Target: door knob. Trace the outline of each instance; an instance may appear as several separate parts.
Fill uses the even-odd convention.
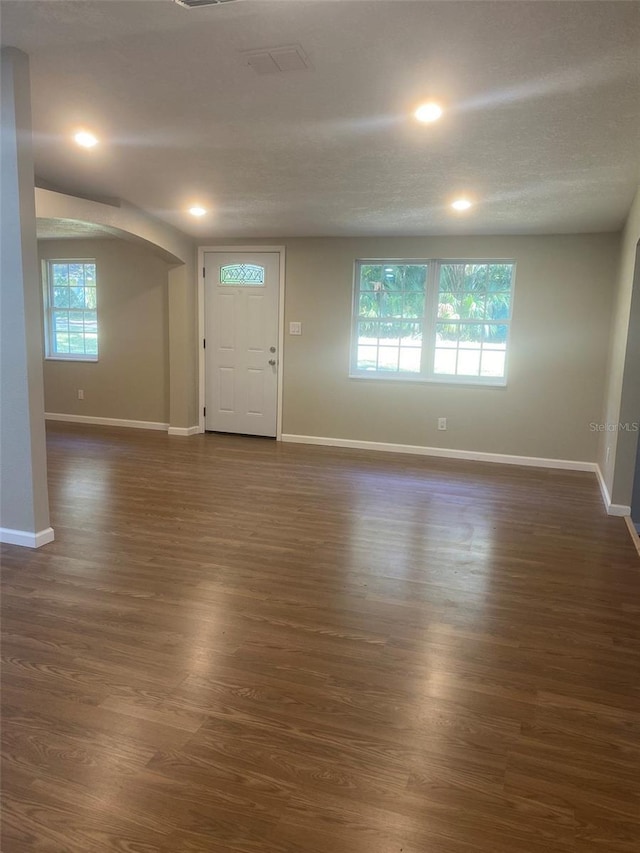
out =
[[[276,352],[276,348],[275,346],[271,346],[269,349],[269,350],[271,353],[275,353]]]
[[[269,359],[268,363],[270,364],[268,365],[275,366],[276,364],[276,360],[274,359]]]

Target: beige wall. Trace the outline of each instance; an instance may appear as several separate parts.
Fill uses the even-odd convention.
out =
[[[531,237],[343,238],[291,239],[284,241],[287,250],[285,323],[296,319],[303,323],[302,337],[285,335],[283,433],[428,446],[584,461],[596,460],[599,437],[589,426],[602,418],[613,287],[619,248],[619,234]],[[354,259],[370,257],[514,258],[517,264],[509,375],[507,388],[461,387],[415,382],[402,383],[348,379],[351,304]],[[141,247],[116,240],[72,241],[75,253],[99,260],[101,355],[99,364],[45,363],[46,411],[168,422],[167,263]],[[190,296],[179,301],[188,312],[175,312],[185,344],[183,354],[174,353],[184,376],[194,355],[195,306]],[[181,406],[195,416],[195,382],[181,386]],[[67,241],[41,241],[41,253],[51,258],[67,251]],[[192,286],[181,276],[171,284],[192,294]],[[436,418],[447,416],[448,431],[437,431]],[[77,401],[77,388],[85,389],[85,402]]]
[[[98,287],[99,362],[70,362],[46,360],[44,368],[46,412],[169,423],[169,374],[168,263],[145,246],[117,239],[40,240],[39,248],[40,259],[77,257],[96,259]],[[84,389],[85,400],[78,400],[77,390]]]
[[[304,336],[286,338],[284,403],[284,433],[325,436],[575,460],[595,460],[598,436],[588,426],[600,416],[603,394],[612,283],[618,240],[614,235],[470,238],[298,240],[287,243],[287,293],[286,320],[297,319],[303,322]],[[364,257],[514,258],[517,264],[508,384],[506,388],[464,387],[348,379],[348,369],[353,260]],[[437,431],[435,420],[442,415],[448,418],[448,431]]]
[[[638,408],[640,401],[630,388],[637,380],[638,365],[626,364],[631,315],[631,310],[638,243],[640,239],[640,186],[633,203],[623,232],[615,285],[604,410],[602,419],[605,424],[618,424],[622,419],[637,420],[640,415]],[[602,434],[599,449],[598,460],[613,503],[630,506],[637,438],[635,433],[607,431]],[[628,399],[623,401],[623,383],[625,379],[628,386]]]
[[[286,324],[293,319],[303,322],[302,337],[285,335],[283,433],[427,446],[594,462],[599,436],[588,426],[601,418],[612,292],[619,241],[619,234],[538,237],[328,238],[273,240],[286,243]],[[355,258],[514,258],[517,264],[508,387],[459,387],[434,384],[348,379],[353,266]],[[448,417],[448,431],[437,431],[436,418]]]

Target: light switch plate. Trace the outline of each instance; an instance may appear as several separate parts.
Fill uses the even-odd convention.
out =
[[[289,323],[289,335],[302,335],[302,326],[301,322],[294,321]]]

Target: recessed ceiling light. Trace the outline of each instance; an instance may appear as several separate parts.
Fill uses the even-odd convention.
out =
[[[436,102],[429,102],[419,106],[414,113],[415,118],[422,123],[431,123],[436,121],[443,115],[443,110]]]
[[[77,144],[82,147],[87,148],[92,148],[97,145],[98,141],[97,137],[93,134],[87,131],[79,131],[74,135],[74,139]]]
[[[472,202],[467,199],[462,198],[456,200],[452,202],[451,207],[458,211],[463,211],[467,210],[472,207]]]
[[[206,209],[200,206],[194,206],[189,209],[189,213],[195,217],[199,217],[203,216],[207,213]]]

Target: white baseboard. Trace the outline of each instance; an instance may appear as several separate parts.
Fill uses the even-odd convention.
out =
[[[282,440],[288,442],[400,453],[468,460],[473,461],[483,461],[504,464],[594,472],[597,468],[596,463],[592,462],[500,454],[485,452],[430,447],[335,438],[286,434],[282,436]]]
[[[630,516],[631,512],[630,506],[628,506],[617,504],[613,504],[603,475],[599,465],[596,464],[596,473],[602,496],[605,507],[608,515],[620,517]]]
[[[98,425],[165,431],[170,435],[177,436],[190,436],[200,432],[199,426],[192,426],[187,428],[177,427],[171,427],[166,423],[121,419],[80,415],[60,413],[45,413],[45,420]]]
[[[189,436],[200,433],[200,427],[197,425],[186,428],[174,427],[168,427],[168,434],[171,436]]]
[[[7,544],[15,545],[32,548],[38,548],[51,542],[55,538],[53,528],[49,527],[45,529],[37,532],[24,531],[6,528],[0,528],[0,542]]]
[[[639,532],[636,526],[633,522],[630,516],[626,516],[625,521],[629,531],[631,537],[639,556],[640,556],[640,537]]]
[[[59,413],[45,413],[45,420],[78,423],[133,428],[166,431],[169,429],[169,425],[165,423],[142,421],[80,415]]]

